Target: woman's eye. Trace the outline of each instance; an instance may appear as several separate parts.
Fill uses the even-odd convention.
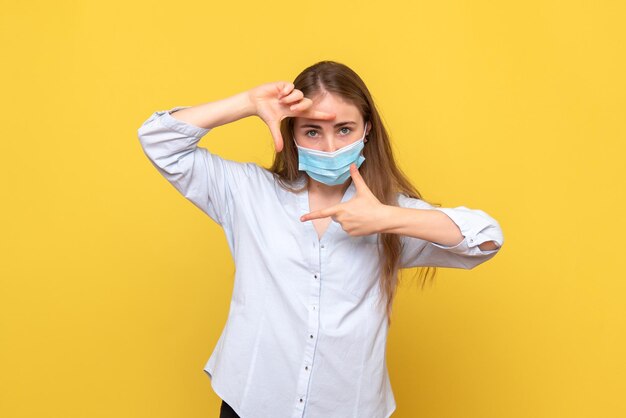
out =
[[[308,138],[313,138],[316,136],[310,136],[309,133],[314,132],[312,133],[317,133],[317,131],[315,130],[310,130],[305,132],[305,136],[310,137]],[[344,130],[344,129],[348,131],[343,134],[346,135],[350,133],[351,131],[351,129],[346,127],[342,127],[341,129],[340,127],[340,131]]]

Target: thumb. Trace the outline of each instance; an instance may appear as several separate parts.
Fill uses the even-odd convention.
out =
[[[283,149],[283,140],[280,129],[280,121],[274,121],[269,125],[271,134],[274,140],[274,141],[276,152],[281,152]]]

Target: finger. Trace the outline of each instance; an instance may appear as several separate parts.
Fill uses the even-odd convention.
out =
[[[334,119],[336,117],[336,113],[331,112],[315,111],[311,111],[307,116],[313,119],[317,119],[330,120]]]
[[[330,112],[315,110],[308,108],[303,114],[302,116],[313,119],[331,120],[336,118],[336,113],[331,111],[332,112]]]
[[[336,117],[336,113],[332,112],[328,112],[309,109],[313,103],[311,99],[304,97],[301,101],[290,106],[290,110],[301,113],[300,116],[309,118],[314,119],[325,119],[323,120],[333,119]]]
[[[289,94],[279,99],[279,103],[286,104],[293,103],[293,102],[301,100],[303,97],[303,93],[299,90],[294,90]]]
[[[350,173],[353,181],[357,190],[357,192],[362,191],[366,191],[370,192],[369,188],[368,188],[355,163],[350,164]]]
[[[285,81],[278,83],[279,93],[279,98],[280,98],[289,94],[294,87],[294,84],[290,82],[283,82]]]
[[[280,129],[280,122],[275,122],[270,124],[270,131],[272,136],[274,140],[276,152],[281,152],[283,148],[283,140]]]
[[[295,112],[301,112],[305,110],[311,106],[312,102],[309,98],[304,97],[297,103],[295,103],[290,106],[290,110],[294,111]]]
[[[315,219],[323,218],[328,217],[334,215],[337,211],[337,206],[332,207],[312,212],[311,212],[302,216],[300,219],[303,222]]]

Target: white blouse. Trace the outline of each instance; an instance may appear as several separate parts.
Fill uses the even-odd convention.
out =
[[[387,418],[396,408],[385,359],[388,328],[384,302],[378,284],[380,273],[376,235],[350,236],[333,220],[320,240],[311,221],[302,222],[298,219],[309,211],[308,191],[297,194],[282,189],[271,172],[253,162],[244,163],[225,159],[196,144],[209,130],[175,119],[170,113],[190,106],[180,106],[154,113],[138,129],[139,141],[146,155],[159,172],[184,196],[223,228],[236,268],[228,320],[204,369],[210,379],[213,390],[243,418]],[[432,266],[470,269],[492,258],[499,250],[482,251],[477,245],[492,240],[502,247],[503,235],[498,222],[481,210],[463,207],[437,208],[423,201],[398,194],[398,204],[403,207],[439,210],[446,213],[459,227],[465,238],[456,246],[446,246],[402,235],[401,267]],[[356,191],[351,182],[341,202],[349,200]]]

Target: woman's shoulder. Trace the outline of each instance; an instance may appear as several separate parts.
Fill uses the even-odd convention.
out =
[[[399,207],[422,209],[432,209],[434,206],[428,202],[419,197],[412,197],[406,193],[402,192],[397,192],[397,199]]]
[[[294,189],[299,189],[306,185],[306,178],[302,173],[294,180],[289,180],[282,178],[276,173],[265,167],[255,162],[246,162],[246,166],[250,179],[250,183],[252,187],[259,187],[265,185],[274,188],[281,188],[277,186],[281,185]]]

